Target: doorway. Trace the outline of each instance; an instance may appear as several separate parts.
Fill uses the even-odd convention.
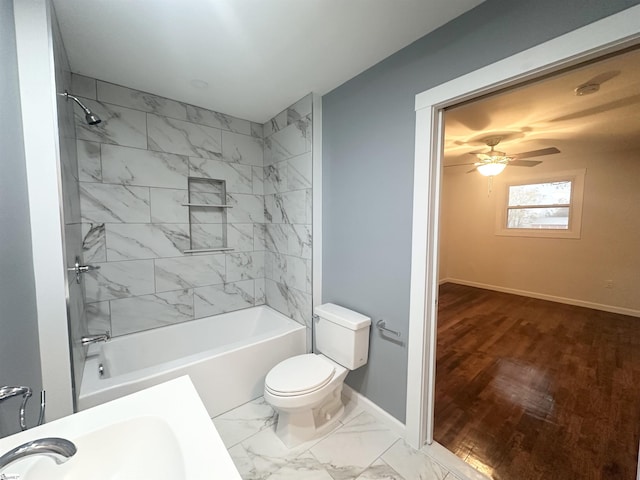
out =
[[[634,45],[640,36],[636,28],[640,7],[634,7],[620,14],[612,16],[504,60],[420,94],[416,98],[416,158],[414,174],[414,197],[411,290],[407,408],[407,441],[414,446],[422,446],[425,442],[432,445],[434,450],[443,451],[433,440],[437,284],[438,286],[438,247],[442,154],[443,109],[509,87]]]

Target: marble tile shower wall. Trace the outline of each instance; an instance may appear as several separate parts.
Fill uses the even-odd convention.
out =
[[[264,125],[264,156],[265,168],[264,181],[265,215],[265,246],[266,304],[310,328],[312,303],[312,265],[311,261],[312,239],[312,95],[310,94],[279,114]]]
[[[108,329],[116,336],[244,308],[265,303],[264,175],[262,125],[79,75],[72,75],[72,91],[104,120],[99,126],[87,126],[76,110],[76,127],[85,261],[101,267],[86,276],[87,317],[92,332]],[[227,203],[233,206],[227,213],[227,240],[232,252],[182,254],[189,246],[189,214],[186,206],[188,176],[226,180]],[[222,241],[222,215],[210,211],[196,216],[191,236]]]

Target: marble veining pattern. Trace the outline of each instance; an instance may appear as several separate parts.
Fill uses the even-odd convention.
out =
[[[275,133],[270,137],[271,145],[271,152],[270,163],[276,163],[304,153],[308,150],[310,146],[306,138],[308,127],[304,121],[299,121]]]
[[[104,102],[173,118],[188,121],[187,112],[186,104],[165,98],[113,84],[101,81],[97,81],[97,91],[98,99]]]
[[[373,416],[358,406],[346,400],[345,413],[332,432],[289,450],[275,434],[276,417],[271,407],[260,398],[216,417],[213,421],[243,479],[294,480],[304,479],[325,480],[456,480],[454,476],[421,451],[414,450]]]
[[[238,134],[233,132],[222,131],[222,157],[224,161],[229,162],[255,166],[263,166],[263,149],[262,140],[256,137]]]
[[[246,135],[251,135],[251,122],[218,112],[207,110],[197,106],[187,105],[187,117],[188,121],[199,124]]]
[[[80,178],[81,209],[76,215],[83,239],[82,251],[87,261],[103,267],[86,278],[87,300],[92,304],[87,310],[92,330],[110,328],[120,334],[267,303],[304,325],[310,325],[311,305],[311,95],[303,98],[263,125],[147,93],[78,75],[70,75],[75,89],[105,121],[99,128],[87,126],[78,111],[74,110],[78,141],[68,145],[78,157],[78,173],[64,171],[65,176]],[[188,176],[225,180],[226,198],[192,189],[191,203],[226,203],[233,207],[226,210],[186,207]],[[190,244],[197,248],[228,246],[234,250],[227,253],[183,254]],[[186,309],[187,297],[191,299],[191,312]]]
[[[226,181],[226,191],[229,193],[240,193],[253,194],[252,177],[252,167],[247,165],[228,163],[220,161],[189,157],[189,174],[194,177],[218,179]]]
[[[102,182],[115,184],[159,187],[179,189],[187,189],[188,166],[187,157],[183,156],[165,153],[111,145],[103,145],[101,149],[102,169]]]
[[[85,120],[82,111],[78,108],[74,110],[76,121],[76,133],[78,139],[102,143],[134,147],[143,149],[147,149],[147,121],[145,113],[134,110],[84,98],[80,100],[103,120],[99,125],[88,125]]]
[[[83,231],[82,251],[85,262],[89,263],[100,262],[106,262],[106,240],[105,223],[95,224],[82,223]]]
[[[114,261],[177,256],[189,247],[189,240],[188,225],[182,224],[133,224],[106,224],[107,261]]]
[[[77,140],[77,152],[79,175],[79,180],[85,182],[102,182],[102,171],[100,145],[99,143]]]
[[[228,194],[228,203],[234,207],[227,211],[228,218],[227,219],[229,223],[264,223],[265,219],[265,214],[263,197],[259,195],[237,194]]]
[[[254,292],[254,280],[245,280],[236,282],[196,288],[194,290],[194,304],[195,314],[197,318],[223,313],[253,306],[255,301]]]
[[[184,205],[188,200],[188,194],[187,190],[159,188],[150,188],[150,206],[151,222],[156,224],[161,223],[176,223],[187,224],[189,220],[188,208]]]
[[[147,114],[147,121],[149,148],[151,150],[212,159],[221,159],[221,131],[214,128],[151,114]]]
[[[265,256],[264,252],[246,252],[242,253],[231,253],[226,255],[226,278],[228,282],[234,282],[240,280],[256,279],[264,277],[265,273],[264,269],[265,261]]]
[[[155,262],[155,276],[156,290],[159,292],[171,290],[181,289],[225,283],[225,254],[205,254],[203,255],[158,259]]]
[[[229,247],[234,248],[234,252],[248,252],[260,249],[254,248],[254,224],[250,223],[244,224],[236,223],[234,224],[228,224],[227,229],[227,238]]]
[[[137,261],[111,262],[96,264],[100,269],[87,272],[84,277],[85,281],[86,297],[88,303],[149,294],[154,292],[153,260],[135,260]]]
[[[81,209],[83,221],[91,223],[121,223],[132,222],[137,223],[150,221],[149,189],[141,187],[80,182]]]
[[[193,319],[193,290],[180,290],[170,292],[158,293],[111,301],[111,323],[114,336],[122,335],[186,321]]]

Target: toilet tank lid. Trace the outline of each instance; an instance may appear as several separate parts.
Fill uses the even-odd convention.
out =
[[[371,318],[359,313],[332,303],[326,303],[315,307],[314,313],[320,317],[344,327],[353,330],[358,330],[367,327],[371,324]]]

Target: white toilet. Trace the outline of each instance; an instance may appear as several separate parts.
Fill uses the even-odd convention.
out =
[[[330,429],[345,411],[341,396],[343,382],[349,370],[354,370],[368,362],[370,318],[335,304],[328,303],[316,307],[314,312],[318,317],[315,321],[315,338],[316,348],[322,354],[305,354],[286,359],[270,370],[265,379],[264,398],[279,414],[276,432],[279,438],[290,448],[322,434]]]

